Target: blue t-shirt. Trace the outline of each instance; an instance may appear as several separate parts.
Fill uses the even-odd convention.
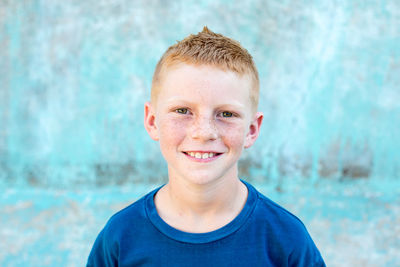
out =
[[[296,217],[258,192],[252,185],[243,181],[248,189],[248,197],[244,207],[238,216],[231,222],[219,229],[206,233],[188,233],[175,229],[162,220],[155,209],[154,196],[159,188],[149,193],[134,203],[113,215],[98,236],[89,255],[87,266],[188,266],[192,267],[201,266],[249,266],[253,267],[260,266],[326,266],[318,250],[302,222]]]

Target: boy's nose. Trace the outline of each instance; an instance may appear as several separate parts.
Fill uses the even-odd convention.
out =
[[[217,131],[215,124],[215,123],[212,119],[201,117],[203,118],[198,118],[194,123],[192,128],[191,135],[193,139],[212,140],[216,140],[218,136]]]

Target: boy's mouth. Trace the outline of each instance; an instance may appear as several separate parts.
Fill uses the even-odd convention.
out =
[[[218,156],[222,154],[223,153],[212,152],[208,152],[190,151],[184,151],[183,153],[193,158],[200,159],[204,159],[213,158]]]

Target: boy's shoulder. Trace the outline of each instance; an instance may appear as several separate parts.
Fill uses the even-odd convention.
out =
[[[263,220],[267,226],[280,228],[285,229],[287,233],[295,232],[298,231],[307,233],[306,228],[302,221],[295,215],[269,198],[258,191],[257,190],[258,199],[257,208],[260,215],[256,217],[260,220]]]
[[[130,232],[137,230],[141,231],[140,230],[142,225],[147,223],[146,200],[159,189],[154,189],[143,196],[131,204],[112,215],[104,227],[103,231],[105,235],[114,239],[118,239],[125,233],[128,228]]]
[[[294,263],[302,267],[306,261],[312,267],[310,260],[314,261],[315,266],[324,266],[322,258],[315,244],[302,221],[296,216],[261,193],[257,191],[258,200],[251,221],[253,225],[246,229],[255,229],[259,235],[265,236],[269,248],[275,251],[274,255],[272,257],[285,255],[293,259],[296,259]]]
[[[153,194],[155,190],[154,190],[133,203],[112,215],[104,227],[98,235],[94,243],[90,254],[88,258],[87,266],[114,266],[118,265],[117,260],[121,254],[121,249],[136,247],[136,248],[142,246],[143,240],[147,240],[146,231],[143,231],[147,224],[145,205],[149,195]]]
[[[254,217],[259,221],[262,222],[265,227],[269,228],[273,228],[279,232],[283,231],[282,235],[283,234],[287,234],[289,236],[295,234],[304,234],[308,235],[306,228],[302,221],[295,215],[266,196],[257,190],[253,186],[253,188],[257,193],[258,198],[256,210],[258,214]],[[247,185],[250,186],[252,187],[252,185]]]

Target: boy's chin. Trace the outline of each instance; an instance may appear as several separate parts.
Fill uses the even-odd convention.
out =
[[[208,177],[204,177],[199,178],[194,178],[190,179],[190,182],[194,185],[201,186],[205,186],[211,184],[215,181],[215,179],[211,179]]]
[[[219,180],[223,178],[219,175],[213,175],[209,173],[207,173],[202,174],[196,174],[189,177],[186,177],[185,180],[189,183],[196,186],[205,186],[213,184],[219,181]]]

